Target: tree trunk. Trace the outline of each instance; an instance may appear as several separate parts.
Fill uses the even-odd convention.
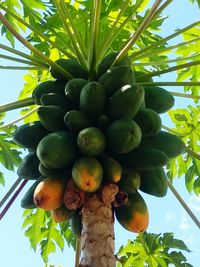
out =
[[[80,262],[79,267],[115,267],[116,261],[114,254],[115,249],[114,238],[114,218],[113,213],[112,204],[118,191],[118,187],[113,184],[107,184],[102,190],[100,194],[93,194],[89,196],[85,202],[84,206],[82,210],[82,219],[83,227],[81,237],[82,258]]]

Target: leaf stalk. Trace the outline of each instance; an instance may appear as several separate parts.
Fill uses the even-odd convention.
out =
[[[33,99],[32,97],[28,97],[30,98],[26,98],[24,99],[11,102],[1,105],[0,106],[0,112],[5,112],[16,109],[32,105],[34,104]]]
[[[126,55],[129,50],[134,44],[140,36],[144,30],[145,29],[148,27],[155,14],[158,7],[162,1],[163,0],[156,0],[153,5],[152,7],[145,18],[131,38],[128,41],[121,50],[120,52],[113,63],[111,67],[113,66],[122,60],[122,58]]]

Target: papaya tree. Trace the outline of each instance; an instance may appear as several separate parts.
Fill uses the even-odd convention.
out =
[[[25,209],[23,226],[34,250],[39,247],[44,261],[48,264],[48,254],[54,251],[56,246],[63,248],[64,240],[76,250],[75,267],[154,266],[191,266],[181,251],[189,251],[183,241],[175,239],[172,233],[152,234],[147,232],[150,218],[145,194],[157,197],[164,197],[170,189],[199,229],[200,222],[173,186],[173,179],[184,175],[187,191],[200,195],[200,155],[199,136],[200,130],[199,85],[199,41],[200,21],[194,21],[182,29],[175,29],[168,35],[159,34],[164,28],[166,9],[174,0],[126,0],[120,1],[110,0],[76,1],[53,0],[45,1],[3,0],[0,4],[1,33],[10,45],[0,44],[1,51],[0,58],[14,62],[14,66],[1,64],[0,69],[27,70],[27,82],[20,92],[17,100],[0,106],[1,123],[0,128],[0,155],[1,163],[8,169],[16,172],[16,181],[0,202],[1,208],[5,205],[0,214],[1,220],[22,189],[27,185],[27,191],[21,198],[21,207]],[[114,226],[116,220],[127,230],[138,234],[134,241],[130,241],[116,253]],[[5,113],[16,109],[21,109],[21,116],[13,121],[4,123]],[[173,108],[178,97],[192,100],[192,104],[178,109]],[[172,80],[163,80],[164,74],[175,73],[176,77]],[[170,118],[173,126],[163,124],[163,116]],[[8,179],[0,172],[0,181],[2,185]],[[21,43],[27,52],[18,49],[16,44]],[[194,3],[200,7],[200,1],[189,1]],[[176,91],[172,90],[173,86],[180,89]]]

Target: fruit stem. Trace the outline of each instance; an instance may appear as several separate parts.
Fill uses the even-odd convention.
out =
[[[162,0],[156,0],[153,5],[152,7],[145,18],[131,38],[130,38],[121,50],[120,52],[114,61],[111,67],[120,62],[125,55],[126,55],[129,50],[134,44],[140,36],[144,30],[145,29],[148,27],[155,14],[156,11]]]
[[[76,246],[75,261],[75,267],[79,267],[79,264],[81,252],[81,238],[76,238]]]
[[[167,180],[168,187],[169,187],[171,191],[174,195],[185,210],[191,218],[195,224],[196,224],[199,229],[200,229],[200,222],[192,211],[186,203],[181,196],[177,191],[169,180]]]
[[[1,220],[7,212],[17,197],[28,181],[29,180],[24,180],[16,191],[5,207],[1,213],[0,214],[0,222]]]
[[[2,14],[0,11],[0,20],[4,25],[13,35],[14,36],[23,44],[36,55],[40,57],[43,60],[48,63],[51,67],[59,72],[68,79],[72,79],[73,78],[71,74],[67,72],[67,71],[57,64],[50,59],[45,55],[38,50],[38,49],[33,46],[24,38],[18,33],[8,21]]]
[[[178,70],[183,69],[194,66],[199,65],[200,65],[200,60],[194,60],[194,61],[187,63],[182,64],[175,66],[167,68],[169,69],[160,70],[162,71],[157,71],[147,74],[143,75],[138,77],[138,79],[145,78],[145,79],[151,77],[157,76],[163,74],[164,74]]]
[[[0,125],[0,130],[13,126],[14,124],[22,120],[36,112],[38,110],[39,106],[37,106],[37,107],[33,109],[24,115],[6,124],[3,124],[1,127]]]
[[[40,64],[40,65],[45,67],[49,67],[49,65],[39,59],[35,58],[32,56],[26,54],[13,48],[11,48],[5,45],[1,44],[0,43],[0,48],[9,52],[14,53],[12,54],[18,55],[24,58],[31,60],[33,62]]]
[[[24,20],[20,18],[20,17],[10,10],[6,8],[6,7],[1,4],[0,5],[0,6],[5,12],[9,14],[14,18],[17,20],[23,25],[31,30],[37,35],[41,37],[43,39],[48,43],[52,45],[52,46],[56,48],[65,55],[67,56],[71,55],[63,49],[60,45],[54,42],[40,31],[35,27],[28,23]],[[57,38],[57,33],[56,36]]]
[[[26,99],[19,100],[12,102],[7,103],[2,105],[0,105],[0,112],[5,112],[7,111],[16,109],[32,105],[34,104],[32,97],[28,97],[30,98],[24,98]]]
[[[63,25],[67,35],[69,35],[70,39],[72,43],[72,45],[74,49],[78,60],[80,64],[84,67],[86,67],[86,61],[84,57],[80,51],[79,52],[79,48],[77,44],[77,41],[74,34],[71,30],[70,24],[69,26],[66,20],[66,13],[65,13],[63,8],[62,1],[57,0],[53,0],[54,3],[57,9],[61,19],[63,23]]]
[[[176,37],[192,28],[200,24],[200,20],[198,21],[193,23],[182,29],[178,30],[174,33],[170,35],[169,35],[163,39],[150,46],[148,46],[143,49],[140,49],[142,50],[136,52],[131,55],[131,58],[134,58],[139,55],[146,52],[147,51],[152,50],[156,51],[154,49],[159,47],[157,46],[164,44],[168,41]]]
[[[88,63],[89,75],[89,79],[92,80],[95,78],[96,74],[97,53],[97,46],[99,34],[100,17],[101,7],[101,0],[94,0],[93,3],[93,5],[91,13],[91,17],[90,24],[91,22],[90,29],[90,46],[88,56]]]
[[[10,188],[6,194],[4,196],[0,202],[0,208],[2,207],[14,191],[21,181],[21,178],[18,178]]]

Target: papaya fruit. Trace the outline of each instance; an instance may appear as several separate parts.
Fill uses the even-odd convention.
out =
[[[167,193],[168,190],[167,179],[164,169],[161,167],[159,168],[158,168],[150,170],[145,170],[141,172],[141,181],[140,190],[148,194],[158,197],[164,197]]]
[[[106,113],[111,120],[123,118],[129,119],[133,119],[138,111],[141,105],[144,98],[144,91],[143,87],[137,84],[133,84],[131,85],[126,85],[117,90],[113,95],[109,98],[106,110]]]
[[[72,109],[73,107],[71,103],[69,102],[65,96],[54,93],[50,93],[46,94],[43,94],[40,99],[40,102],[42,106],[49,106],[53,105],[58,106],[64,110],[66,112]]]
[[[61,176],[69,172],[68,168],[63,167],[65,168],[55,169],[51,169],[47,168],[40,162],[38,167],[39,171],[42,175],[46,177],[50,176],[52,177],[57,176]]]
[[[134,120],[139,126],[141,130],[143,135],[149,135],[157,133],[161,130],[162,124],[161,118],[160,117],[158,113],[151,109],[147,108],[142,108],[144,109],[140,109],[134,118]]]
[[[140,71],[134,71],[135,79],[137,83],[144,82],[153,82],[153,78],[152,77],[142,78],[143,75],[148,74],[148,73]]]
[[[130,119],[120,119],[112,122],[107,128],[105,133],[107,146],[112,152],[121,154],[128,153],[134,149],[139,146],[141,140],[142,134],[140,128],[137,123]]]
[[[97,190],[100,186],[102,181],[103,175],[103,169],[101,165],[98,160],[92,157],[80,157],[74,164],[72,168],[72,177],[74,181],[78,188],[85,192],[93,192]]]
[[[109,156],[105,155],[101,155],[103,156],[100,156],[99,161],[103,168],[103,178],[107,181],[114,183],[116,183],[120,181],[122,173],[122,168],[120,164],[113,158]]]
[[[68,129],[73,131],[78,132],[92,125],[91,124],[90,120],[80,111],[78,110],[71,110],[67,112],[64,117],[64,121]]]
[[[105,90],[102,85],[97,82],[93,81],[94,82],[90,82],[83,87],[81,91],[80,98],[80,109],[84,114],[90,118],[95,118],[103,114],[106,101],[106,94]]]
[[[69,101],[71,103],[77,108],[79,107],[80,99],[80,94],[82,89],[88,82],[87,80],[79,78],[76,78],[72,79],[66,84],[65,89],[65,93],[66,97]]]
[[[123,168],[122,172],[122,176],[121,179],[118,184],[120,190],[126,192],[127,194],[131,194],[136,192],[140,187],[141,182],[141,178],[139,174],[136,170],[129,168]]]
[[[170,158],[174,158],[183,153],[185,149],[185,145],[183,141],[177,136],[173,134],[164,131],[160,131],[154,135],[144,137],[141,142],[141,147],[158,149],[159,150],[163,152]]]
[[[51,215],[51,219],[52,218],[54,222],[59,223],[67,221],[73,216],[74,212],[75,211],[67,209],[65,205],[64,204],[62,205],[56,209],[50,211]]]
[[[49,105],[47,106],[40,106],[37,111],[41,124],[49,131],[57,131],[66,129],[66,126],[64,122],[64,116],[66,112],[61,107],[54,105]]]
[[[39,164],[39,160],[36,154],[36,152],[30,152],[23,158],[19,165],[17,171],[17,176],[18,174],[19,178],[24,179],[33,180],[38,179],[41,175],[38,169]]]
[[[41,83],[37,86],[36,87],[33,92],[32,95],[34,103],[39,105],[41,104],[40,99],[43,94],[54,93],[55,93],[63,95],[65,94],[65,88],[66,82],[55,80],[57,81],[46,81]]]
[[[33,197],[35,203],[37,207],[41,208],[47,211],[54,210],[60,207],[63,203],[63,199],[65,184],[65,180],[58,177],[46,177],[44,180],[39,183],[35,189]]]
[[[73,163],[78,156],[78,151],[76,143],[76,136],[74,136],[71,132],[65,131],[60,131],[56,132],[50,133],[43,138],[38,145],[36,152],[38,157],[40,161],[46,168],[53,169],[67,168],[73,164]]]
[[[96,156],[100,155],[105,150],[106,144],[105,137],[104,135],[98,128],[94,127],[88,127],[90,128],[86,128],[80,131],[77,138],[77,143],[80,150],[84,155],[93,157]]]
[[[35,189],[39,183],[45,179],[45,177],[44,176],[40,176],[30,187],[25,193],[21,200],[21,204],[20,202],[22,208],[27,209],[32,209],[37,208],[37,207],[34,202],[33,197]]]
[[[105,87],[106,95],[109,96],[113,95],[114,92],[125,85],[134,83],[134,74],[132,70],[129,66],[124,65],[121,65],[117,66],[111,68],[113,69],[108,70],[99,78],[98,82],[103,85],[104,89]]]
[[[98,68],[97,75],[99,77],[101,76],[109,69],[119,53],[120,52],[114,51],[106,55],[100,63]],[[125,66],[131,67],[131,61],[130,57],[126,56],[120,61],[120,62],[115,65],[116,66],[123,65],[127,65]]]
[[[95,125],[98,126],[96,127],[102,129],[100,130],[105,130],[109,124],[110,122],[107,116],[103,114],[101,115],[97,118]]]
[[[80,78],[87,79],[88,75],[87,71],[83,69],[76,59],[65,59],[61,58],[57,60],[56,59],[55,63],[62,67],[64,69],[69,73],[75,78]],[[50,71],[51,75],[56,79],[61,80],[67,80],[65,76],[64,76],[59,72],[53,68],[51,68]]]
[[[171,109],[173,107],[175,100],[172,94],[166,90],[160,87],[152,86],[144,86],[145,94],[145,103],[146,107],[152,109],[158,113],[164,113]]]
[[[79,210],[77,210],[72,216],[69,221],[69,223],[71,227],[72,232],[73,232],[76,237],[76,238],[80,238],[81,237],[82,225],[82,218],[81,211]]]
[[[128,202],[124,205],[117,208],[115,208],[115,214],[118,221],[126,230],[137,233],[143,232],[147,229],[149,222],[149,214],[147,205],[145,201],[139,192],[135,192],[135,193],[128,195]]]
[[[169,159],[165,153],[159,150],[152,148],[148,148],[144,147],[142,148],[140,147],[127,154],[121,155],[116,155],[117,158],[121,163],[130,168],[133,168],[137,170],[147,170],[165,166],[168,162]]]
[[[46,129],[44,127],[41,123],[40,121],[35,121],[33,122],[27,123],[16,128],[16,129],[13,134],[13,138],[14,142],[25,148],[36,150],[38,144],[43,137],[49,133],[50,132]]]

